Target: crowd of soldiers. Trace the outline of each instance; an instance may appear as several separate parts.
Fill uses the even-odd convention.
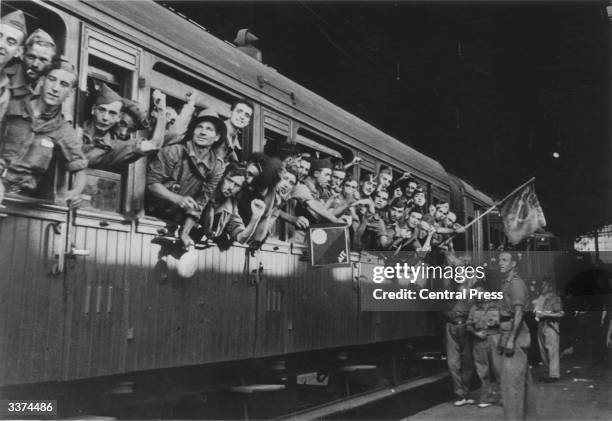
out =
[[[248,242],[256,247],[266,239],[278,218],[293,225],[292,242],[304,242],[309,226],[319,223],[338,223],[350,227],[352,247],[357,250],[429,250],[433,247],[452,248],[449,237],[463,231],[447,202],[428,206],[425,191],[408,172],[394,181],[392,169],[383,167],[377,175],[365,173],[359,181],[346,172],[359,158],[346,163],[339,159],[314,155],[289,144],[268,155],[259,152],[246,156],[242,147],[242,132],[250,124],[254,108],[248,100],[240,99],[231,104],[230,117],[225,121],[211,108],[197,109],[197,93],[189,93],[180,112],[166,105],[166,95],[155,89],[150,114],[143,112],[136,103],[124,98],[104,83],[98,83],[89,95],[93,102],[89,118],[76,131],[64,117],[61,105],[74,94],[77,78],[75,66],[58,54],[56,43],[48,33],[39,28],[28,35],[23,13],[16,11],[2,17],[2,53],[0,66],[0,117],[2,121],[2,137],[0,145],[0,201],[6,193],[36,196],[41,180],[49,171],[52,158],[57,157],[63,168],[73,174],[72,188],[58,191],[56,201],[75,207],[81,206],[87,178],[83,169],[90,168],[112,171],[146,155],[148,162],[146,181],[146,212],[182,227],[177,232],[186,248],[199,241],[232,242]]]
[[[505,419],[524,419],[535,414],[535,396],[528,357],[532,336],[526,322],[528,312],[532,310],[537,324],[537,343],[540,353],[540,359],[546,373],[540,380],[544,382],[556,382],[560,379],[559,357],[559,322],[564,314],[560,298],[554,291],[550,282],[546,280],[541,283],[539,296],[531,303],[528,286],[518,275],[518,255],[510,251],[502,251],[498,257],[499,270],[502,276],[502,300],[487,299],[483,293],[476,300],[464,299],[449,303],[449,308],[444,314],[446,319],[445,334],[447,361],[457,399],[453,404],[458,407],[477,403],[478,408],[485,408],[497,404],[503,404]],[[455,286],[459,289],[478,289],[481,293],[491,289],[487,282],[477,281],[473,284]],[[479,384],[479,389],[471,390],[475,383]],[[474,382],[474,373],[479,381]]]

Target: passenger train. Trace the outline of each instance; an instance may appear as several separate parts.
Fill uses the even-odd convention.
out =
[[[161,390],[210,392],[267,381],[275,370],[283,372],[284,380],[327,371],[340,361],[378,366],[379,377],[393,383],[407,376],[401,367],[406,352],[419,353],[439,346],[436,316],[426,312],[362,312],[359,291],[369,259],[352,252],[350,267],[313,267],[303,258],[307,246],[288,241],[287,228],[281,225],[255,255],[239,243],[221,252],[216,246],[198,251],[198,271],[192,278],[183,279],[163,265],[163,245],[156,241],[166,224],[144,213],[146,157],[116,173],[89,169],[92,199],[87,207],[73,211],[53,203],[54,194],[68,177],[57,167],[42,188],[40,199],[7,196],[0,217],[0,324],[0,385],[8,395],[32,384],[46,391],[71,390],[85,400],[84,381],[93,386],[92,401],[101,396],[98,392],[128,383],[136,395],[146,390],[150,396],[161,395]],[[43,28],[57,40],[60,52],[79,65],[78,93],[63,111],[76,125],[87,117],[87,88],[100,80],[148,110],[155,88],[167,94],[169,104],[178,106],[188,92],[198,91],[200,104],[227,115],[231,101],[244,96],[255,104],[254,117],[244,139],[246,151],[271,151],[286,143],[297,144],[306,150],[326,156],[362,159],[352,175],[376,174],[381,165],[391,166],[396,177],[409,170],[427,192],[429,203],[449,200],[461,223],[470,222],[494,203],[492,198],[447,171],[439,162],[409,147],[289,79],[192,22],[153,1],[2,1],[2,15],[18,7],[26,14],[28,29]],[[454,242],[457,249],[479,252],[504,242],[500,219],[490,214]]]

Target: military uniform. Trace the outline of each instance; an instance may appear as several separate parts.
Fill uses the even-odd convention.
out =
[[[514,342],[514,352],[512,356],[505,355],[501,356],[501,391],[505,418],[510,420],[525,419],[527,415],[535,413],[535,399],[530,369],[528,361],[528,349],[530,345],[530,335],[528,329],[523,319]],[[510,335],[514,321],[514,307],[519,304],[525,311],[529,303],[529,292],[525,283],[513,270],[503,284],[503,297],[500,309],[501,346],[505,346]]]
[[[536,313],[536,321],[538,321],[538,332],[537,336],[541,359],[543,363],[549,369],[549,378],[560,378],[559,355],[559,341],[560,337],[559,324],[558,319],[548,317]],[[538,298],[535,311],[552,312],[561,312],[562,308],[561,299],[555,294],[551,292]]]
[[[191,140],[184,144],[176,144],[163,148],[154,159],[149,162],[146,179],[147,186],[158,183],[163,185],[172,192],[182,196],[191,196],[199,204],[197,208],[184,210],[166,200],[149,195],[149,201],[147,208],[150,213],[158,217],[182,223],[187,214],[198,220],[201,215],[202,211],[213,196],[216,188],[223,176],[224,170],[223,162],[212,149],[203,159],[198,158]]]
[[[469,398],[470,392],[470,386],[473,375],[474,365],[472,353],[473,347],[473,341],[471,336],[467,330],[467,320],[469,315],[469,311],[473,303],[473,300],[456,300],[452,305],[451,309],[445,312],[446,322],[445,335],[447,363],[452,380],[454,392],[459,398],[464,399]]]
[[[95,127],[92,121],[86,121],[83,127],[83,132],[82,137],[84,146],[83,150],[89,162],[89,167],[107,170],[116,168],[120,164],[132,162],[141,157],[145,154],[140,147],[142,139],[131,138],[127,140],[120,140],[110,129],[102,136],[95,136]]]
[[[6,112],[11,96],[10,92],[9,87],[10,80],[9,79],[2,69],[0,69],[0,123],[1,123]]]
[[[498,352],[498,347],[501,336],[499,326],[500,303],[497,301],[487,301],[475,304],[471,309],[467,321],[467,330],[475,332],[481,332],[485,334],[486,338],[475,337],[473,345],[473,355],[476,372],[482,384],[480,399],[480,403],[493,403],[498,392],[501,368],[501,357]]]
[[[87,167],[87,161],[82,151],[82,143],[75,131],[65,120],[61,114],[61,108],[57,107],[54,111],[36,116],[31,104],[37,97],[27,96],[19,99],[9,101],[5,117],[6,118],[0,138],[2,142],[0,146],[0,177],[9,193],[23,193],[32,194],[37,187],[40,180],[47,171],[54,156],[54,152],[58,151],[65,169],[71,172],[77,172]]]

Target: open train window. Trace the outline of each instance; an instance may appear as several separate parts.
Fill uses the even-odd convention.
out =
[[[290,134],[292,131],[293,124],[290,119],[265,108],[263,111],[263,131],[264,135],[263,140],[262,151],[270,156],[277,157],[284,160],[286,152],[292,148],[288,145],[291,143]]]
[[[240,98],[204,80],[198,76],[178,69],[162,61],[154,63],[150,77],[151,87],[149,98],[149,110],[153,109],[155,91],[159,91],[165,94],[167,106],[173,108],[177,115],[175,122],[167,128],[174,134],[170,138],[166,136],[166,142],[176,142],[181,141],[191,119],[201,113],[217,115],[229,125],[228,119],[231,115],[231,104]],[[251,148],[252,130],[252,124],[253,116],[249,124],[241,130],[238,140],[243,148],[243,158],[247,156]],[[195,95],[195,102],[193,108],[187,106],[189,95]]]
[[[62,18],[52,10],[44,5],[35,2],[13,1],[2,1],[0,4],[0,15],[2,16],[20,9],[24,14],[28,31],[30,33],[37,29],[41,29],[48,33],[53,38],[57,47],[56,54],[63,54],[66,41],[67,31],[66,26]],[[53,200],[56,187],[62,183],[65,178],[59,165],[57,166],[58,160],[54,158],[49,165],[47,172],[41,179],[36,190],[33,194],[34,198],[45,200]],[[6,67],[16,65],[21,61],[15,57]],[[65,114],[67,119],[74,111],[68,110]],[[66,101],[66,105],[70,101]]]
[[[137,72],[140,62],[140,50],[122,40],[100,32],[90,27],[84,27],[84,47],[81,59],[81,71],[79,77],[79,89],[81,94],[77,105],[77,121],[82,130],[93,130],[92,110],[97,92],[103,83],[125,99],[136,100],[137,86]],[[94,169],[87,169],[88,181],[84,193],[91,198],[87,206],[99,210],[111,212],[129,212],[131,202],[128,197],[128,179],[132,162],[125,161],[111,167],[102,165]],[[111,127],[108,132],[115,128]]]
[[[352,159],[352,154],[349,150],[342,147],[326,137],[318,134],[301,126],[297,131],[295,138],[295,141],[299,146],[302,151],[310,153],[314,159],[321,159],[342,160],[346,163]]]
[[[2,1],[0,4],[0,15],[3,16],[16,10],[20,10],[24,13],[26,21],[26,27],[30,33],[39,28],[50,34],[56,44],[58,54],[63,54],[66,40],[66,27],[63,20],[54,12],[48,8],[38,3],[21,1]]]
[[[167,105],[171,107],[180,115],[188,98],[188,94],[192,93],[196,95],[195,108],[192,114],[186,117],[194,117],[204,110],[208,113],[217,115],[229,124],[228,120],[231,115],[231,106],[233,102],[241,98],[222,89],[194,75],[187,73],[161,61],[154,64],[151,76],[151,95],[149,105],[153,106],[153,91],[158,90],[166,94]],[[246,156],[251,149],[252,141],[253,115],[247,126],[241,129],[238,140]],[[191,118],[186,119],[187,124]]]

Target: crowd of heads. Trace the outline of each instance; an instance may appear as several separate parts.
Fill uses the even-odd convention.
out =
[[[0,27],[0,115],[3,136],[0,142],[1,199],[5,192],[29,195],[35,192],[39,182],[49,170],[51,159],[38,159],[43,146],[52,152],[59,149],[64,158],[58,162],[75,175],[74,188],[58,195],[77,207],[84,186],[82,169],[91,168],[113,171],[144,156],[148,161],[146,180],[147,213],[181,225],[180,235],[187,247],[194,241],[206,241],[224,235],[234,240],[261,244],[275,228],[279,219],[295,226],[288,233],[293,241],[304,241],[307,227],[320,223],[337,223],[350,227],[352,248],[360,250],[425,250],[435,246],[450,247],[448,238],[461,230],[447,202],[428,206],[425,188],[408,173],[396,178],[390,168],[382,167],[376,175],[361,170],[361,178],[355,178],[360,158],[348,162],[313,150],[300,149],[288,142],[273,153],[256,152],[247,157],[243,150],[244,135],[253,117],[254,105],[246,99],[238,99],[229,104],[225,121],[212,106],[203,108],[196,92],[187,92],[181,109],[167,106],[165,93],[152,90],[150,111],[146,112],[135,102],[121,96],[114,86],[95,80],[88,80],[89,108],[77,131],[64,117],[61,106],[74,93],[77,82],[75,67],[65,58],[59,55],[56,43],[50,35],[39,28],[28,34],[23,13],[16,11],[3,17]],[[193,233],[203,227],[202,235],[196,238]]]

